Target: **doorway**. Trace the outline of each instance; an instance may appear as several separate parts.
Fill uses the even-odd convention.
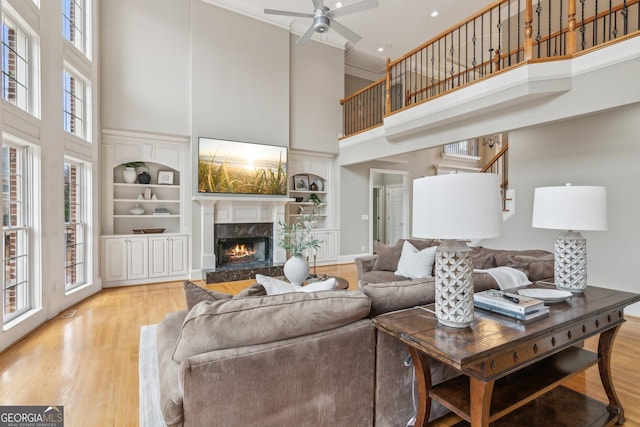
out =
[[[369,253],[374,253],[377,242],[392,246],[397,240],[408,236],[409,201],[408,192],[408,172],[404,171],[377,169],[370,169],[370,240]]]

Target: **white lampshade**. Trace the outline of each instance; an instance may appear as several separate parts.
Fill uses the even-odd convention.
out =
[[[502,206],[500,191],[500,182],[497,174],[481,173],[469,173],[431,176],[414,180],[413,189],[413,225],[412,234],[416,237],[440,239],[479,239],[500,237],[503,232]]]
[[[591,231],[607,229],[606,188],[601,186],[574,186],[568,184],[564,186],[535,188],[532,222],[532,226],[536,228]]]

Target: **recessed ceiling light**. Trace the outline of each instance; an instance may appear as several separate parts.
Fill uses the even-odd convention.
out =
[[[439,13],[437,10],[435,10],[431,12],[430,16],[435,18],[436,17],[440,14]]]
[[[380,47],[376,50],[379,52],[383,52],[384,50],[384,48],[382,47]]]
[[[335,5],[336,8],[340,8],[343,7],[343,3],[341,2],[337,2]]]

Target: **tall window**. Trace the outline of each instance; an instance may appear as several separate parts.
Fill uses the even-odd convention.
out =
[[[25,32],[13,20],[3,12],[2,21],[2,97],[25,111],[30,111],[29,98],[29,38]]]
[[[75,46],[79,50],[84,53],[86,53],[85,49],[86,43],[85,18],[85,0],[63,0],[63,36]]]
[[[75,75],[67,70],[63,70],[63,106],[64,130],[81,138],[85,138],[86,132],[86,122],[87,110],[86,97],[87,93],[85,83]]]
[[[3,238],[4,242],[2,253],[4,272],[2,282],[3,299],[2,308],[3,323],[5,324],[33,307],[33,282],[31,276],[31,250],[32,224],[33,218],[30,214],[33,210],[30,195],[30,153],[29,148],[3,143],[2,148],[2,180],[3,202]]]
[[[82,163],[66,160],[64,166],[64,196],[65,218],[65,290],[69,290],[86,283],[86,249],[85,199],[85,169]]]

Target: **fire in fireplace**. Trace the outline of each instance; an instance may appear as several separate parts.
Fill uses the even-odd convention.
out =
[[[253,224],[216,224],[214,231],[215,239],[216,269],[234,269],[247,268],[261,266],[270,266],[272,263],[272,224],[255,223]]]

